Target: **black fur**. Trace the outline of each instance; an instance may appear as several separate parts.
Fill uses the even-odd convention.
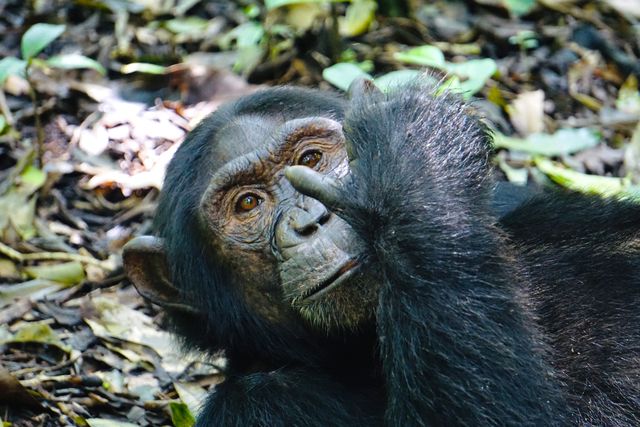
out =
[[[418,87],[390,96],[387,101],[372,104],[365,98],[352,107],[345,124],[347,139],[354,145],[357,161],[353,171],[354,179],[344,192],[357,202],[345,213],[371,245],[372,262],[382,266],[384,281],[377,321],[388,400],[386,420],[389,425],[483,425],[499,423],[509,425],[550,425],[562,420],[564,402],[550,366],[544,359],[545,346],[533,320],[533,315],[520,300],[518,287],[524,283],[509,257],[505,238],[495,226],[490,203],[492,187],[489,164],[490,141],[476,121],[468,116],[463,105],[445,97],[434,99]]]
[[[572,421],[577,424],[611,426],[640,426],[640,208],[639,204],[559,192],[533,199],[503,219],[502,224],[517,240],[521,263],[525,264],[529,288],[528,298],[539,319],[539,323],[547,341],[554,350],[553,366],[566,385],[564,389],[571,408]]]
[[[367,427],[381,425],[381,412],[384,407],[384,401],[376,390],[356,388],[324,374],[317,370],[286,368],[228,377],[216,390],[207,403],[198,420],[198,426],[235,426],[239,427],[252,426],[278,427],[301,426],[358,426]]]
[[[544,194],[509,212],[499,225],[492,205],[494,184],[490,177],[490,141],[481,125],[466,112],[465,106],[445,96],[434,98],[420,85],[402,89],[382,99],[364,96],[352,101],[344,118],[345,102],[334,96],[300,89],[273,89],[249,96],[216,112],[192,132],[171,163],[155,223],[158,234],[166,239],[173,280],[189,303],[208,313],[205,319],[174,315],[171,320],[188,347],[212,352],[223,348],[231,361],[227,380],[212,393],[199,418],[198,426],[455,425],[638,425],[640,421],[640,206],[565,194]],[[343,121],[345,134],[357,158],[343,190],[348,205],[341,214],[367,242],[371,265],[380,270],[382,286],[375,328],[336,338],[310,331],[300,324],[277,329],[250,311],[230,286],[224,267],[215,264],[197,218],[198,201],[211,175],[210,141],[225,122],[247,113],[278,117],[282,120],[319,115]]]

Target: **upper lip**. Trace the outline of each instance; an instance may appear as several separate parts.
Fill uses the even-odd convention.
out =
[[[332,285],[337,285],[350,276],[361,266],[361,262],[356,258],[350,258],[333,272],[328,278],[311,287],[304,292],[302,299],[312,299],[332,287]]]

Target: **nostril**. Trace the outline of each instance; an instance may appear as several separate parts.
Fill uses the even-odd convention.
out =
[[[318,219],[318,224],[321,225],[325,225],[329,220],[331,216],[331,214],[329,211],[325,211]]]
[[[313,223],[309,224],[302,227],[298,227],[297,226],[296,231],[299,235],[303,237],[307,237],[313,234],[318,229],[317,224]]]

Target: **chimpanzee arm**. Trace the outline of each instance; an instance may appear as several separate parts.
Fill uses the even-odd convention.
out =
[[[383,404],[364,390],[349,389],[314,372],[289,369],[283,369],[275,371],[255,373],[247,375],[229,377],[210,395],[198,419],[197,427],[225,426],[234,427],[254,426],[277,427],[300,426],[377,426],[382,424],[382,411]]]
[[[558,355],[556,369],[562,370],[566,376],[566,387],[580,416],[575,425],[640,425],[640,346],[640,230],[640,204],[627,200],[548,190],[504,217],[501,222],[519,248],[520,257],[529,266],[533,287],[536,291],[536,309],[539,324],[544,328]]]
[[[319,199],[348,221],[369,245],[370,268],[379,268],[382,284],[377,319],[381,354],[388,395],[386,420],[389,425],[483,425],[500,423],[507,425],[551,425],[560,422],[561,399],[549,375],[550,370],[542,361],[543,348],[516,291],[520,280],[501,235],[493,225],[495,220],[491,212],[491,183],[488,170],[489,141],[481,126],[466,114],[464,106],[445,97],[431,98],[424,87],[419,86],[401,90],[386,97],[364,95],[354,101],[344,126],[352,173],[339,183],[297,167],[287,171],[287,175],[298,190]]]
[[[495,184],[493,189],[491,202],[493,213],[500,219],[516,211],[528,201],[534,197],[545,191],[534,184],[532,185],[523,186],[504,181],[500,181]]]

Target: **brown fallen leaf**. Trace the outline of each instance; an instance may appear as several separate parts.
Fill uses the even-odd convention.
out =
[[[7,405],[23,406],[38,409],[43,409],[39,401],[29,393],[11,373],[2,367],[0,367],[0,402]]]
[[[516,99],[507,107],[508,114],[513,125],[521,136],[526,136],[535,133],[539,133],[544,131],[544,103],[545,95],[542,89],[530,92],[524,92],[518,95]]]

